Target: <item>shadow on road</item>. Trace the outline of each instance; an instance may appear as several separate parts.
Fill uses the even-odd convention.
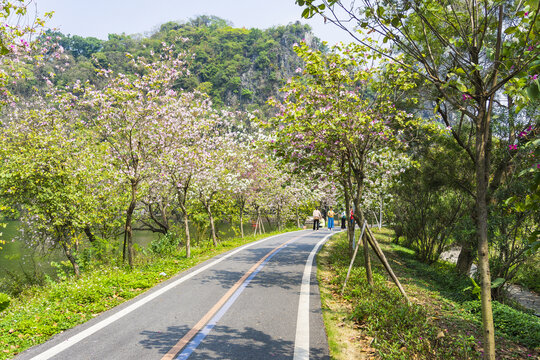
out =
[[[216,326],[190,357],[190,359],[291,359],[294,351],[294,342],[281,339],[274,338],[263,332],[249,327],[242,330],[233,329],[227,326]],[[147,338],[141,341],[141,345],[148,349],[157,349],[160,354],[166,354],[169,350],[189,329],[184,326],[178,327],[174,326],[168,328],[167,332],[144,331],[140,333]],[[310,359],[326,359],[322,350],[313,350]],[[319,357],[317,353],[321,354]]]
[[[259,286],[267,288],[278,287],[289,290],[300,287],[301,282],[303,266],[308,255],[305,253],[313,247],[309,244],[295,244],[284,249],[264,267],[267,268],[278,266],[272,271],[266,271],[264,269],[252,279],[249,286]],[[228,289],[234,285],[244,274],[244,272],[224,270],[213,270],[202,281],[202,283],[217,283],[223,288]],[[250,253],[235,259],[238,262],[254,263],[265,254],[273,248],[269,248],[264,251],[259,250],[256,256]],[[294,267],[301,264],[299,269]]]

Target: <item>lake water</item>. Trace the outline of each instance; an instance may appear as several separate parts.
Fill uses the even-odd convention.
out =
[[[0,278],[9,276],[10,273],[32,275],[35,271],[44,273],[50,275],[55,275],[56,270],[50,263],[53,261],[58,262],[67,260],[61,249],[49,251],[38,250],[30,248],[20,241],[13,240],[16,234],[19,223],[18,221],[0,221],[8,225],[5,229],[0,229],[3,235],[0,238],[7,243],[0,246],[3,248],[0,252]],[[136,231],[134,234],[134,242],[144,248],[153,240],[158,238],[158,234],[147,231]],[[230,224],[222,223],[217,225],[221,240],[235,236],[234,231]],[[244,234],[251,234],[253,231],[249,223],[244,226]],[[192,243],[195,244],[198,242],[196,231],[192,230]],[[271,226],[265,225],[266,231],[272,231]],[[208,235],[203,238],[198,241],[207,241]],[[121,241],[118,245],[121,246]]]
[[[61,251],[57,250],[49,251],[45,251],[37,249],[32,249],[28,247],[22,242],[13,239],[17,232],[19,223],[18,221],[0,221],[7,224],[6,228],[1,229],[2,235],[0,238],[6,242],[0,251],[0,278],[9,276],[9,273],[20,274],[25,273],[29,275],[33,274],[35,271],[50,274],[54,274],[54,268],[49,264],[53,261],[66,260]]]

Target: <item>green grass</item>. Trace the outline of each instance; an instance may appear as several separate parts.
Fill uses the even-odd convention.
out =
[[[142,293],[148,289],[172,276],[214,256],[250,242],[279,233],[275,232],[262,235],[233,239],[221,242],[216,248],[208,246],[192,249],[192,258],[185,258],[184,249],[165,255],[161,254],[157,255],[148,254],[139,256],[134,267],[108,265],[91,267],[77,278],[73,276],[63,277],[62,281],[49,281],[43,286],[33,286],[26,289],[11,301],[8,307],[0,313],[0,359],[8,359],[28,348],[44,342],[54,335],[87,321],[102,312],[112,308]]]
[[[362,255],[358,257],[342,299],[344,306],[364,337],[374,338],[370,345],[375,347],[381,359],[476,359],[482,356],[481,327],[478,303],[470,293],[462,290],[471,285],[469,279],[457,275],[452,264],[437,263],[430,266],[417,261],[414,251],[391,243],[392,233],[384,228],[376,236],[391,265],[413,302],[413,306],[408,306],[394,284],[390,282],[382,266],[372,254],[374,277],[374,287],[369,287],[366,281]],[[533,316],[513,309],[505,305],[494,302],[494,313],[499,357],[506,359],[533,358],[538,355],[540,339],[538,332],[539,320]],[[321,264],[333,274],[319,281],[335,296],[339,294],[349,265],[346,234],[341,234],[331,240],[325,260]],[[323,297],[323,309],[328,298]],[[325,321],[335,321],[326,315]],[[331,344],[335,341],[329,338]]]

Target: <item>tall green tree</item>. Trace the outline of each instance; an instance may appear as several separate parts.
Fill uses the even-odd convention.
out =
[[[495,344],[491,298],[491,278],[489,266],[488,209],[490,178],[490,163],[492,143],[492,114],[498,95],[510,80],[517,77],[537,59],[540,53],[538,39],[540,24],[537,20],[539,8],[538,1],[502,1],[472,0],[450,1],[403,1],[393,2],[364,0],[358,6],[335,0],[314,1],[296,0],[297,4],[304,7],[303,15],[309,17],[318,13],[347,30],[346,24],[351,22],[379,35],[384,42],[389,42],[415,61],[411,64],[401,63],[404,67],[419,74],[436,88],[441,101],[451,104],[463,113],[474,131],[474,146],[466,147],[468,154],[475,165],[476,183],[474,192],[476,204],[476,227],[482,295],[482,312],[484,335],[485,359],[495,359]],[[349,31],[356,41],[368,45],[361,33]],[[461,142],[457,131],[452,131],[456,141]],[[450,124],[454,129],[458,124]]]

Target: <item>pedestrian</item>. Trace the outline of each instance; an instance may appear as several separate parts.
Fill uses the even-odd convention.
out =
[[[351,228],[355,229],[354,228],[354,213],[352,207],[350,210],[350,220]]]
[[[320,220],[322,216],[320,211],[316,208],[313,212],[313,230],[318,230],[319,228]]]
[[[346,229],[346,213],[345,209],[342,209],[341,214],[341,229]]]
[[[333,231],[334,223],[334,218],[335,214],[331,206],[330,209],[327,214],[328,216],[328,229],[331,231]]]

